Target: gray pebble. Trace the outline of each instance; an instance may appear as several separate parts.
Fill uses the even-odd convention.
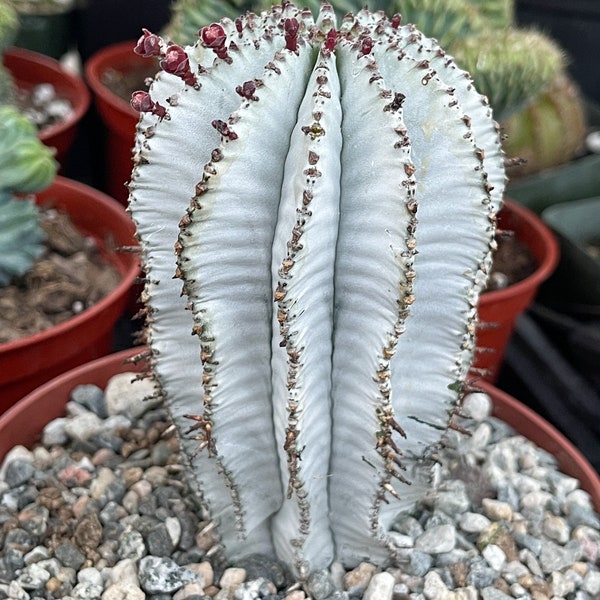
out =
[[[17,579],[17,582],[23,590],[37,590],[42,589],[51,576],[49,572],[38,564],[35,563],[25,568],[20,574]]]
[[[75,546],[69,542],[65,542],[56,547],[54,554],[61,564],[67,567],[77,570],[81,568],[85,561],[85,557],[81,551]]]
[[[175,592],[185,584],[198,580],[198,576],[189,570],[179,566],[172,559],[165,557],[145,556],[140,560],[139,567],[139,579],[141,588],[148,593],[154,594]]]
[[[317,600],[323,600],[332,594],[335,588],[330,574],[328,570],[317,570],[310,575],[307,581],[307,589],[310,595],[314,597]]]
[[[55,445],[60,446],[66,444],[69,438],[65,428],[68,419],[65,416],[51,421],[44,427],[42,437],[42,442],[45,446],[50,447]]]
[[[35,469],[31,462],[31,460],[27,458],[17,458],[9,462],[4,473],[4,479],[10,488],[15,488],[28,482],[32,478],[35,473]]]
[[[456,530],[451,524],[445,524],[429,528],[415,540],[415,549],[428,554],[437,554],[451,551],[455,547],[456,539]]]
[[[72,400],[79,403],[102,419],[106,419],[108,415],[103,390],[97,386],[92,384],[87,384],[83,385],[79,385],[72,390],[71,397]]]

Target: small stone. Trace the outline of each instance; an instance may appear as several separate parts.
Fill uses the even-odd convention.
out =
[[[321,570],[317,570],[310,574],[306,585],[308,593],[316,600],[323,600],[332,594],[335,588],[330,574],[328,570],[323,569]]]
[[[121,583],[116,583],[108,586],[102,595],[100,600],[145,600],[146,596],[145,592],[138,586],[130,582],[125,582]]]
[[[75,387],[71,393],[71,399],[74,401],[79,403],[102,419],[106,419],[108,415],[107,413],[103,390],[97,386],[92,384],[83,384]]]
[[[443,600],[447,595],[449,591],[446,585],[439,574],[435,571],[431,571],[424,577],[423,594],[427,600]]]
[[[159,557],[167,557],[171,555],[175,547],[173,541],[165,524],[163,523],[159,523],[150,531],[149,531],[145,537],[146,544],[149,554]]]
[[[65,416],[51,421],[44,427],[42,435],[42,443],[49,448],[53,446],[62,446],[66,444],[69,438],[65,428],[68,420]]]
[[[198,575],[200,581],[205,588],[213,585],[214,579],[214,571],[211,563],[207,561],[204,561],[200,563],[190,564],[186,565],[186,568]]]
[[[198,583],[188,583],[181,587],[173,596],[173,600],[185,600],[195,598],[201,598],[205,597],[205,593],[204,589],[202,585]]]
[[[76,546],[68,542],[65,542],[56,547],[54,554],[63,566],[77,570],[85,563],[85,557]]]
[[[491,415],[493,406],[489,395],[481,392],[474,392],[466,395],[463,400],[462,407],[462,412],[468,417],[478,421],[482,421]]]
[[[94,413],[87,411],[86,412],[69,419],[65,424],[65,431],[68,436],[75,440],[86,440],[100,433],[104,430],[104,422]]]
[[[96,600],[101,597],[104,587],[102,584],[98,585],[93,583],[85,582],[81,583],[78,583],[73,589],[71,593],[72,597],[78,600]]]
[[[470,501],[466,490],[466,486],[464,482],[459,480],[451,480],[444,483],[436,490],[434,502],[434,507],[442,511],[447,515],[454,516],[466,512],[470,506]]]
[[[239,585],[245,581],[246,577],[246,570],[242,568],[233,567],[225,569],[219,581],[219,586],[223,589],[231,590],[232,591]]]
[[[391,600],[395,583],[394,577],[389,572],[381,572],[373,575],[368,585],[363,598],[365,600]]]
[[[500,572],[505,564],[506,562],[506,555],[500,547],[495,544],[489,544],[483,549],[482,554],[489,566],[496,571]]]
[[[144,539],[140,532],[128,526],[119,537],[119,547],[118,554],[120,559],[129,559],[136,560],[141,558],[147,554],[147,551]]]
[[[484,498],[482,501],[482,507],[485,515],[493,521],[501,521],[499,520],[512,521],[513,511],[511,507],[508,503],[488,498]]]
[[[435,526],[428,529],[420,536],[415,541],[415,549],[430,554],[439,554],[451,551],[455,547],[456,541],[456,532],[454,527],[448,523],[443,525]]]
[[[543,533],[552,540],[562,545],[566,544],[570,538],[570,529],[566,521],[562,517],[551,514],[547,514],[543,523]]]
[[[32,478],[35,473],[35,469],[31,461],[32,457],[24,457],[22,458],[16,458],[8,463],[4,473],[4,479],[10,488],[15,488],[28,482]]]
[[[27,566],[50,558],[50,553],[48,549],[44,546],[37,546],[30,551],[24,555],[24,562]]]
[[[137,418],[147,411],[160,405],[162,401],[160,398],[154,397],[156,390],[153,382],[149,379],[137,379],[136,373],[126,372],[113,376],[108,383],[105,389],[105,395],[106,409],[109,415],[123,414],[133,419]]]
[[[167,517],[165,520],[165,527],[170,538],[172,543],[173,547],[176,548],[180,540],[182,531],[182,527],[180,522],[178,518],[174,517]]]
[[[362,562],[355,568],[347,572],[343,578],[343,589],[347,591],[354,596],[359,596],[363,594],[367,587],[371,578],[376,571],[376,567],[370,563]]]
[[[416,550],[413,550],[409,556],[409,563],[405,568],[409,574],[419,577],[423,577],[431,568],[434,562],[433,558],[430,554]]]
[[[304,600],[306,597],[304,591],[300,590],[294,590],[286,595],[283,599],[284,600]]]
[[[175,592],[187,583],[195,582],[197,576],[190,571],[178,565],[171,558],[163,557],[145,556],[140,561],[138,574],[141,588],[145,591],[152,594],[167,593]]]
[[[486,422],[482,422],[477,426],[468,440],[467,444],[470,451],[473,452],[483,451],[489,444],[493,434],[493,430],[490,424]]]
[[[581,558],[582,552],[581,545],[576,541],[572,541],[563,547],[551,541],[544,540],[542,543],[542,548],[539,559],[540,565],[544,573],[550,573],[554,571],[559,571],[571,566]]]
[[[505,593],[498,588],[489,586],[481,590],[481,596],[482,600],[513,600],[512,596]]]
[[[600,572],[591,570],[584,576],[582,586],[584,591],[585,591],[595,598],[600,596]]]
[[[498,578],[498,572],[488,566],[486,562],[482,559],[476,559],[471,565],[469,573],[467,577],[467,584],[473,586],[477,589],[480,590],[486,587],[493,585]]]
[[[42,589],[49,579],[50,579],[51,575],[47,570],[35,563],[25,568],[17,578],[17,582],[23,590],[35,590]]]
[[[491,523],[490,519],[479,513],[467,512],[462,514],[459,521],[459,525],[462,530],[468,533],[479,533],[488,527]]]
[[[112,568],[108,576],[108,582],[111,583],[125,583],[123,582],[133,583],[137,586],[139,583],[137,566],[135,561],[131,559],[124,559],[117,562]]]

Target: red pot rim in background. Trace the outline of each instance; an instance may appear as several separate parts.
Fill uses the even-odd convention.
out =
[[[139,119],[139,113],[132,108],[129,103],[109,89],[103,82],[102,77],[107,70],[111,69],[127,71],[142,67],[148,67],[148,59],[135,54],[133,50],[137,42],[133,40],[112,44],[95,52],[84,64],[85,78],[94,95],[97,107],[101,115],[107,119],[107,123],[117,128],[135,126]],[[106,105],[110,106],[112,110],[118,115],[106,114]]]
[[[57,151],[57,160],[62,160],[75,137],[76,127],[88,110],[91,102],[91,96],[87,86],[81,77],[66,70],[57,60],[36,52],[22,48],[11,47],[4,52],[3,63],[11,73],[18,88],[27,89],[38,83],[50,83],[54,85],[58,95],[70,101],[73,111],[68,117],[60,122],[44,128],[39,132],[39,139],[50,147],[55,147]]]
[[[483,377],[491,382],[495,382],[500,371],[505,351],[514,330],[517,318],[533,303],[540,285],[550,276],[557,266],[559,258],[559,246],[555,236],[536,214],[511,199],[505,199],[503,208],[498,215],[499,229],[515,231],[515,237],[529,249],[537,263],[535,271],[524,279],[503,289],[482,293],[479,298],[478,308],[480,325],[477,330],[476,339],[476,346],[478,350],[475,355],[474,366],[477,372],[483,373]]]
[[[532,211],[516,201],[505,197],[503,204],[517,219],[527,222],[529,228],[536,239],[536,243],[530,249],[538,263],[536,270],[526,278],[504,289],[496,290],[482,294],[480,304],[483,305],[494,302],[500,302],[514,295],[520,294],[533,288],[537,288],[550,276],[557,266],[560,256],[559,245],[555,236],[547,225]],[[501,212],[500,217],[500,227],[502,227],[502,218],[507,216],[507,211]]]
[[[140,372],[146,363],[125,362],[143,351],[145,347],[139,347],[106,356],[81,366],[61,375],[29,394],[0,417],[0,462],[9,450],[16,445],[32,446],[39,438],[44,426],[51,420],[64,415],[64,406],[73,388],[80,384],[95,384],[103,388],[112,375],[128,371]],[[581,453],[565,436],[531,409],[489,383],[481,382],[481,388],[493,398],[494,415],[503,420],[519,433],[555,456],[562,472],[579,480],[582,488],[590,494],[596,510],[600,514],[600,477]],[[43,410],[38,409],[43,404]]]
[[[121,280],[109,294],[87,309],[65,321],[42,331],[11,342],[0,344],[0,411],[16,401],[25,394],[57,374],[89,360],[110,352],[112,332],[118,318],[125,313],[135,289],[134,284],[140,273],[139,258],[136,254],[121,252],[109,252],[112,246],[131,246],[136,243],[134,237],[135,227],[130,217],[116,200],[85,184],[58,176],[50,187],[36,195],[36,202],[41,205],[49,205],[66,210],[79,230],[95,239],[102,254],[106,256],[120,272]],[[22,393],[20,388],[29,384],[29,389]],[[50,369],[49,377],[43,374]],[[108,350],[103,350],[103,346],[109,346]]]

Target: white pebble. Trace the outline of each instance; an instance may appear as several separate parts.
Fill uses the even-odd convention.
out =
[[[477,421],[481,421],[488,417],[492,414],[492,407],[493,409],[491,398],[487,394],[480,392],[474,392],[465,396],[462,406],[462,412],[467,416]]]
[[[114,376],[110,379],[105,389],[105,399],[108,415],[123,414],[132,418],[136,418],[140,416],[148,410],[160,404],[161,402],[160,398],[153,398],[155,391],[155,384],[149,379],[136,379],[136,374],[131,372],[125,372]]]
[[[395,583],[394,577],[390,573],[384,572],[374,574],[370,581],[363,597],[364,600],[391,600]]]

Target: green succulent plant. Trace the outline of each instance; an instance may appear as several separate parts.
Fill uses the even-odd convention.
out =
[[[0,58],[6,48],[10,46],[15,40],[19,27],[19,22],[17,14],[12,5],[4,0],[0,0]],[[0,59],[0,105],[14,102],[14,83],[11,75],[3,65]]]
[[[145,31],[135,52],[159,60],[162,68],[149,90],[134,93],[131,104],[140,111],[129,205],[137,229],[147,279],[144,292],[153,377],[170,411],[198,497],[213,517],[228,559],[258,553],[280,557],[300,578],[336,559],[353,566],[366,558],[383,564],[396,554],[388,529],[398,515],[411,511],[429,487],[435,453],[455,419],[463,392],[469,389],[469,372],[474,350],[478,298],[490,270],[496,215],[502,200],[505,176],[499,135],[489,106],[468,77],[437,45],[411,25],[364,10],[336,25],[334,10],[324,3],[315,22],[311,13],[288,3],[257,16],[251,14],[204,27],[195,46],[186,49]]]
[[[22,275],[29,270],[33,262],[41,254],[44,234],[39,222],[40,218],[39,211],[31,198],[18,197],[18,195],[32,193],[43,189],[51,183],[56,173],[57,164],[53,156],[54,152],[38,140],[36,127],[15,108],[10,106],[0,106],[0,287],[8,284],[13,277]]]

